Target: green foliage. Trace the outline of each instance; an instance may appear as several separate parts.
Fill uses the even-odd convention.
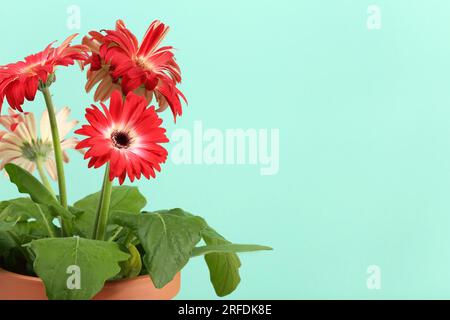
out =
[[[127,249],[127,251],[130,256],[127,260],[120,263],[121,268],[120,277],[121,278],[132,278],[136,277],[141,273],[142,267],[142,261],[141,256],[139,252],[135,246],[131,244],[128,244]]]
[[[144,263],[148,272],[157,288],[161,288],[173,279],[177,272],[181,270],[188,261],[192,251],[195,246],[201,239],[201,231],[204,227],[200,220],[195,217],[187,216],[181,216],[167,212],[163,213],[145,213],[140,215],[128,214],[121,214],[114,217],[113,221],[132,230],[138,238],[146,253],[143,258]]]
[[[61,218],[67,234],[71,234],[72,230],[72,224],[73,216],[71,212],[61,206],[58,201],[43,184],[27,171],[16,165],[10,163],[5,165],[5,170],[7,171],[11,181],[17,186],[19,192],[28,194],[35,203],[47,206],[53,216]]]
[[[138,214],[146,206],[146,198],[140,193],[136,187],[124,186],[120,186],[118,187],[113,187],[112,189],[110,209],[110,215],[115,212],[122,211],[124,212]],[[100,198],[100,192],[99,192],[86,196],[86,197],[76,202],[73,206],[74,210],[78,210],[79,214],[77,214],[74,221],[75,227],[75,232],[84,237],[92,237],[97,208]]]
[[[116,223],[130,229],[136,234],[145,253],[143,258],[146,269],[157,287],[161,287],[168,283],[177,272],[181,270],[191,257],[204,255],[210,274],[210,279],[218,296],[228,295],[236,289],[240,282],[239,269],[242,265],[236,252],[247,252],[265,250],[273,250],[269,246],[232,244],[208,225],[204,219],[177,208],[177,209],[146,212],[140,215],[119,213],[115,215],[112,220]],[[194,247],[203,238],[207,246]]]
[[[0,202],[0,265],[18,272],[29,274],[37,274],[44,282],[49,299],[89,299],[102,289],[105,281],[124,278],[132,278],[147,272],[157,288],[163,288],[183,268],[192,257],[203,256],[208,267],[211,281],[218,296],[225,296],[234,291],[240,283],[239,269],[242,265],[236,253],[267,250],[271,247],[249,244],[233,244],[209,226],[203,218],[191,214],[181,209],[174,209],[140,213],[146,204],[145,198],[135,187],[121,186],[112,189],[107,238],[109,241],[91,240],[100,198],[100,192],[89,195],[78,201],[67,209],[61,206],[58,201],[36,178],[16,165],[8,164],[6,169],[12,182],[16,184],[20,192],[28,194],[31,198],[21,198]],[[68,281],[77,275],[75,270],[79,270],[79,283],[71,286]],[[62,219],[64,231],[52,222],[55,218]],[[203,240],[205,245],[198,245]],[[69,269],[74,266],[80,269]]]
[[[225,253],[207,253],[204,258],[207,264],[210,274],[210,279],[215,291],[218,296],[225,296],[233,292],[239,284],[241,280],[239,273],[239,269],[241,266],[240,260],[236,253]],[[211,246],[232,244],[213,229],[208,226],[202,233],[203,239],[207,245]]]
[[[103,288],[105,281],[113,277],[120,272],[119,262],[128,260],[129,255],[121,251],[116,243],[110,242],[93,240],[76,237],[64,238],[40,239],[31,242],[31,247],[36,256],[34,263],[34,269],[39,277],[44,281],[48,298],[61,300],[70,299],[76,300],[85,299],[90,299]],[[71,281],[70,272],[74,266],[78,268],[79,273],[73,276],[79,276],[80,281],[79,286],[73,285],[67,284]]]
[[[43,184],[31,174],[27,171],[16,165],[11,163],[5,164],[5,169],[7,172],[12,183],[14,183],[17,187],[19,192],[29,194],[32,200],[37,203],[46,204],[58,204],[57,200]]]
[[[0,213],[0,255],[4,256],[14,248],[18,249],[15,255],[21,252],[28,258],[30,258],[22,246],[28,243],[34,239],[52,237],[59,234],[59,230],[52,222],[53,218],[48,207],[34,202],[28,198],[19,198],[6,201],[0,203],[0,209],[4,208]]]
[[[225,243],[227,244],[212,245],[208,245],[194,248],[191,255],[193,257],[215,253],[237,253],[250,252],[268,250],[272,250],[272,248],[266,246],[256,245],[239,244]]]

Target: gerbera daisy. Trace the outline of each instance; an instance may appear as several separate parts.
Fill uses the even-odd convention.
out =
[[[37,168],[42,179],[46,179],[43,173],[44,166],[53,181],[57,179],[56,166],[54,158],[51,131],[47,111],[42,115],[40,123],[40,137],[38,137],[35,118],[33,113],[17,113],[13,110],[9,108],[9,115],[0,116],[0,123],[5,129],[0,131],[0,171],[8,163],[13,163],[32,173]],[[63,139],[63,137],[73,129],[79,122],[75,120],[67,121],[70,114],[70,109],[65,107],[56,114],[58,124],[64,161],[68,163],[69,159],[66,150],[73,149],[78,142],[74,137]]]
[[[155,170],[160,171],[160,163],[164,163],[167,157],[167,151],[159,144],[169,142],[165,134],[165,129],[160,127],[162,121],[157,115],[153,106],[147,108],[147,102],[145,98],[130,92],[123,101],[121,92],[117,90],[111,94],[109,109],[101,102],[103,112],[96,106],[86,109],[86,115],[89,125],[84,125],[74,132],[88,137],[77,144],[76,149],[89,148],[85,154],[85,159],[91,158],[87,166],[97,168],[107,163],[110,165],[109,179],[111,182],[114,178],[118,178],[121,185],[127,176],[133,182],[135,178],[140,179],[142,174],[148,179],[155,176]]]
[[[25,99],[29,101],[34,100],[37,91],[39,87],[39,82],[45,83],[54,81],[54,71],[57,66],[66,66],[71,65],[76,61],[83,61],[88,59],[88,48],[83,45],[79,45],[71,46],[70,44],[76,34],[69,36],[57,49],[52,47],[53,43],[49,45],[41,52],[28,56],[22,61],[10,64],[4,66],[0,66],[0,113],[3,101],[5,97],[12,108],[22,112],[22,106]]]
[[[146,98],[149,104],[154,95],[160,108],[156,111],[164,111],[169,105],[175,118],[182,114],[181,97],[186,101],[185,97],[176,86],[181,80],[180,69],[174,58],[171,46],[158,47],[170,28],[159,21],[152,22],[145,35],[141,44],[139,44],[134,34],[126,28],[123,20],[117,20],[116,30],[105,30],[104,34],[94,31],[90,33],[90,37],[83,38],[83,43],[91,48],[92,54],[89,60],[86,64],[90,64],[90,68],[87,74],[88,81],[85,88],[88,92],[99,82],[94,98],[101,101],[107,100],[114,89],[120,85],[122,92],[126,95],[129,91]]]
[[[113,79],[110,73],[111,66],[107,63],[104,60],[100,55],[100,47],[104,41],[104,37],[101,33],[94,31],[89,32],[90,37],[86,36],[83,39],[82,43],[88,47],[92,53],[89,59],[84,63],[82,63],[82,68],[86,65],[90,65],[87,75],[88,80],[85,86],[86,91],[90,92],[95,85],[99,84],[94,94],[94,101],[106,101],[114,90],[121,90],[120,84],[118,83],[118,79]]]

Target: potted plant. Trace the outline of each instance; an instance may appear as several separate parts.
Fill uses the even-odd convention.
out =
[[[113,30],[91,31],[78,46],[70,44],[76,35],[71,36],[58,46],[49,45],[43,51],[27,57],[22,61],[0,67],[0,112],[5,99],[11,108],[0,116],[0,164],[23,197],[0,202],[0,299],[169,299],[175,296],[180,286],[180,272],[191,257],[204,256],[217,295],[224,296],[234,291],[240,281],[239,272],[240,262],[236,253],[271,249],[264,246],[234,244],[225,239],[202,218],[179,208],[145,212],[146,200],[136,187],[122,185],[127,177],[131,183],[140,177],[153,178],[169,155],[163,145],[169,141],[158,113],[170,108],[175,121],[182,113],[181,99],[187,101],[177,86],[181,80],[180,70],[170,46],[159,47],[169,28],[158,20],[151,23],[141,44],[120,19]],[[87,71],[86,92],[96,87],[94,99],[97,103],[86,109],[86,124],[74,132],[84,138],[65,137],[79,122],[70,119],[70,111],[67,107],[57,111],[53,104],[50,87],[56,80],[56,68],[72,65],[76,62]],[[78,149],[88,161],[88,168],[104,168],[105,172],[101,190],[69,205],[63,164],[68,161],[68,149]],[[39,135],[34,113],[22,109],[25,100],[33,101],[39,90],[43,95],[47,106],[41,117]],[[48,175],[58,183],[58,193],[53,190]],[[150,104],[153,99],[158,109]],[[40,179],[32,175],[36,171]]]

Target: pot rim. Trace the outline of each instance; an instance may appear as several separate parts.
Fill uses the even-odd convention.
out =
[[[42,282],[42,279],[39,277],[30,276],[17,273],[1,268],[0,269],[0,274],[5,273],[15,278],[28,281],[37,282]],[[148,275],[141,275],[134,278],[126,279],[122,279],[110,281],[106,281],[104,285],[110,284],[123,283],[135,281],[143,279],[147,277],[151,280],[151,277]]]

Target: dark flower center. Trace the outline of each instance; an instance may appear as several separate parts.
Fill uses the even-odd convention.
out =
[[[115,147],[121,149],[128,148],[130,145],[132,141],[132,140],[128,133],[127,132],[115,131],[111,134],[111,138],[113,143]]]

